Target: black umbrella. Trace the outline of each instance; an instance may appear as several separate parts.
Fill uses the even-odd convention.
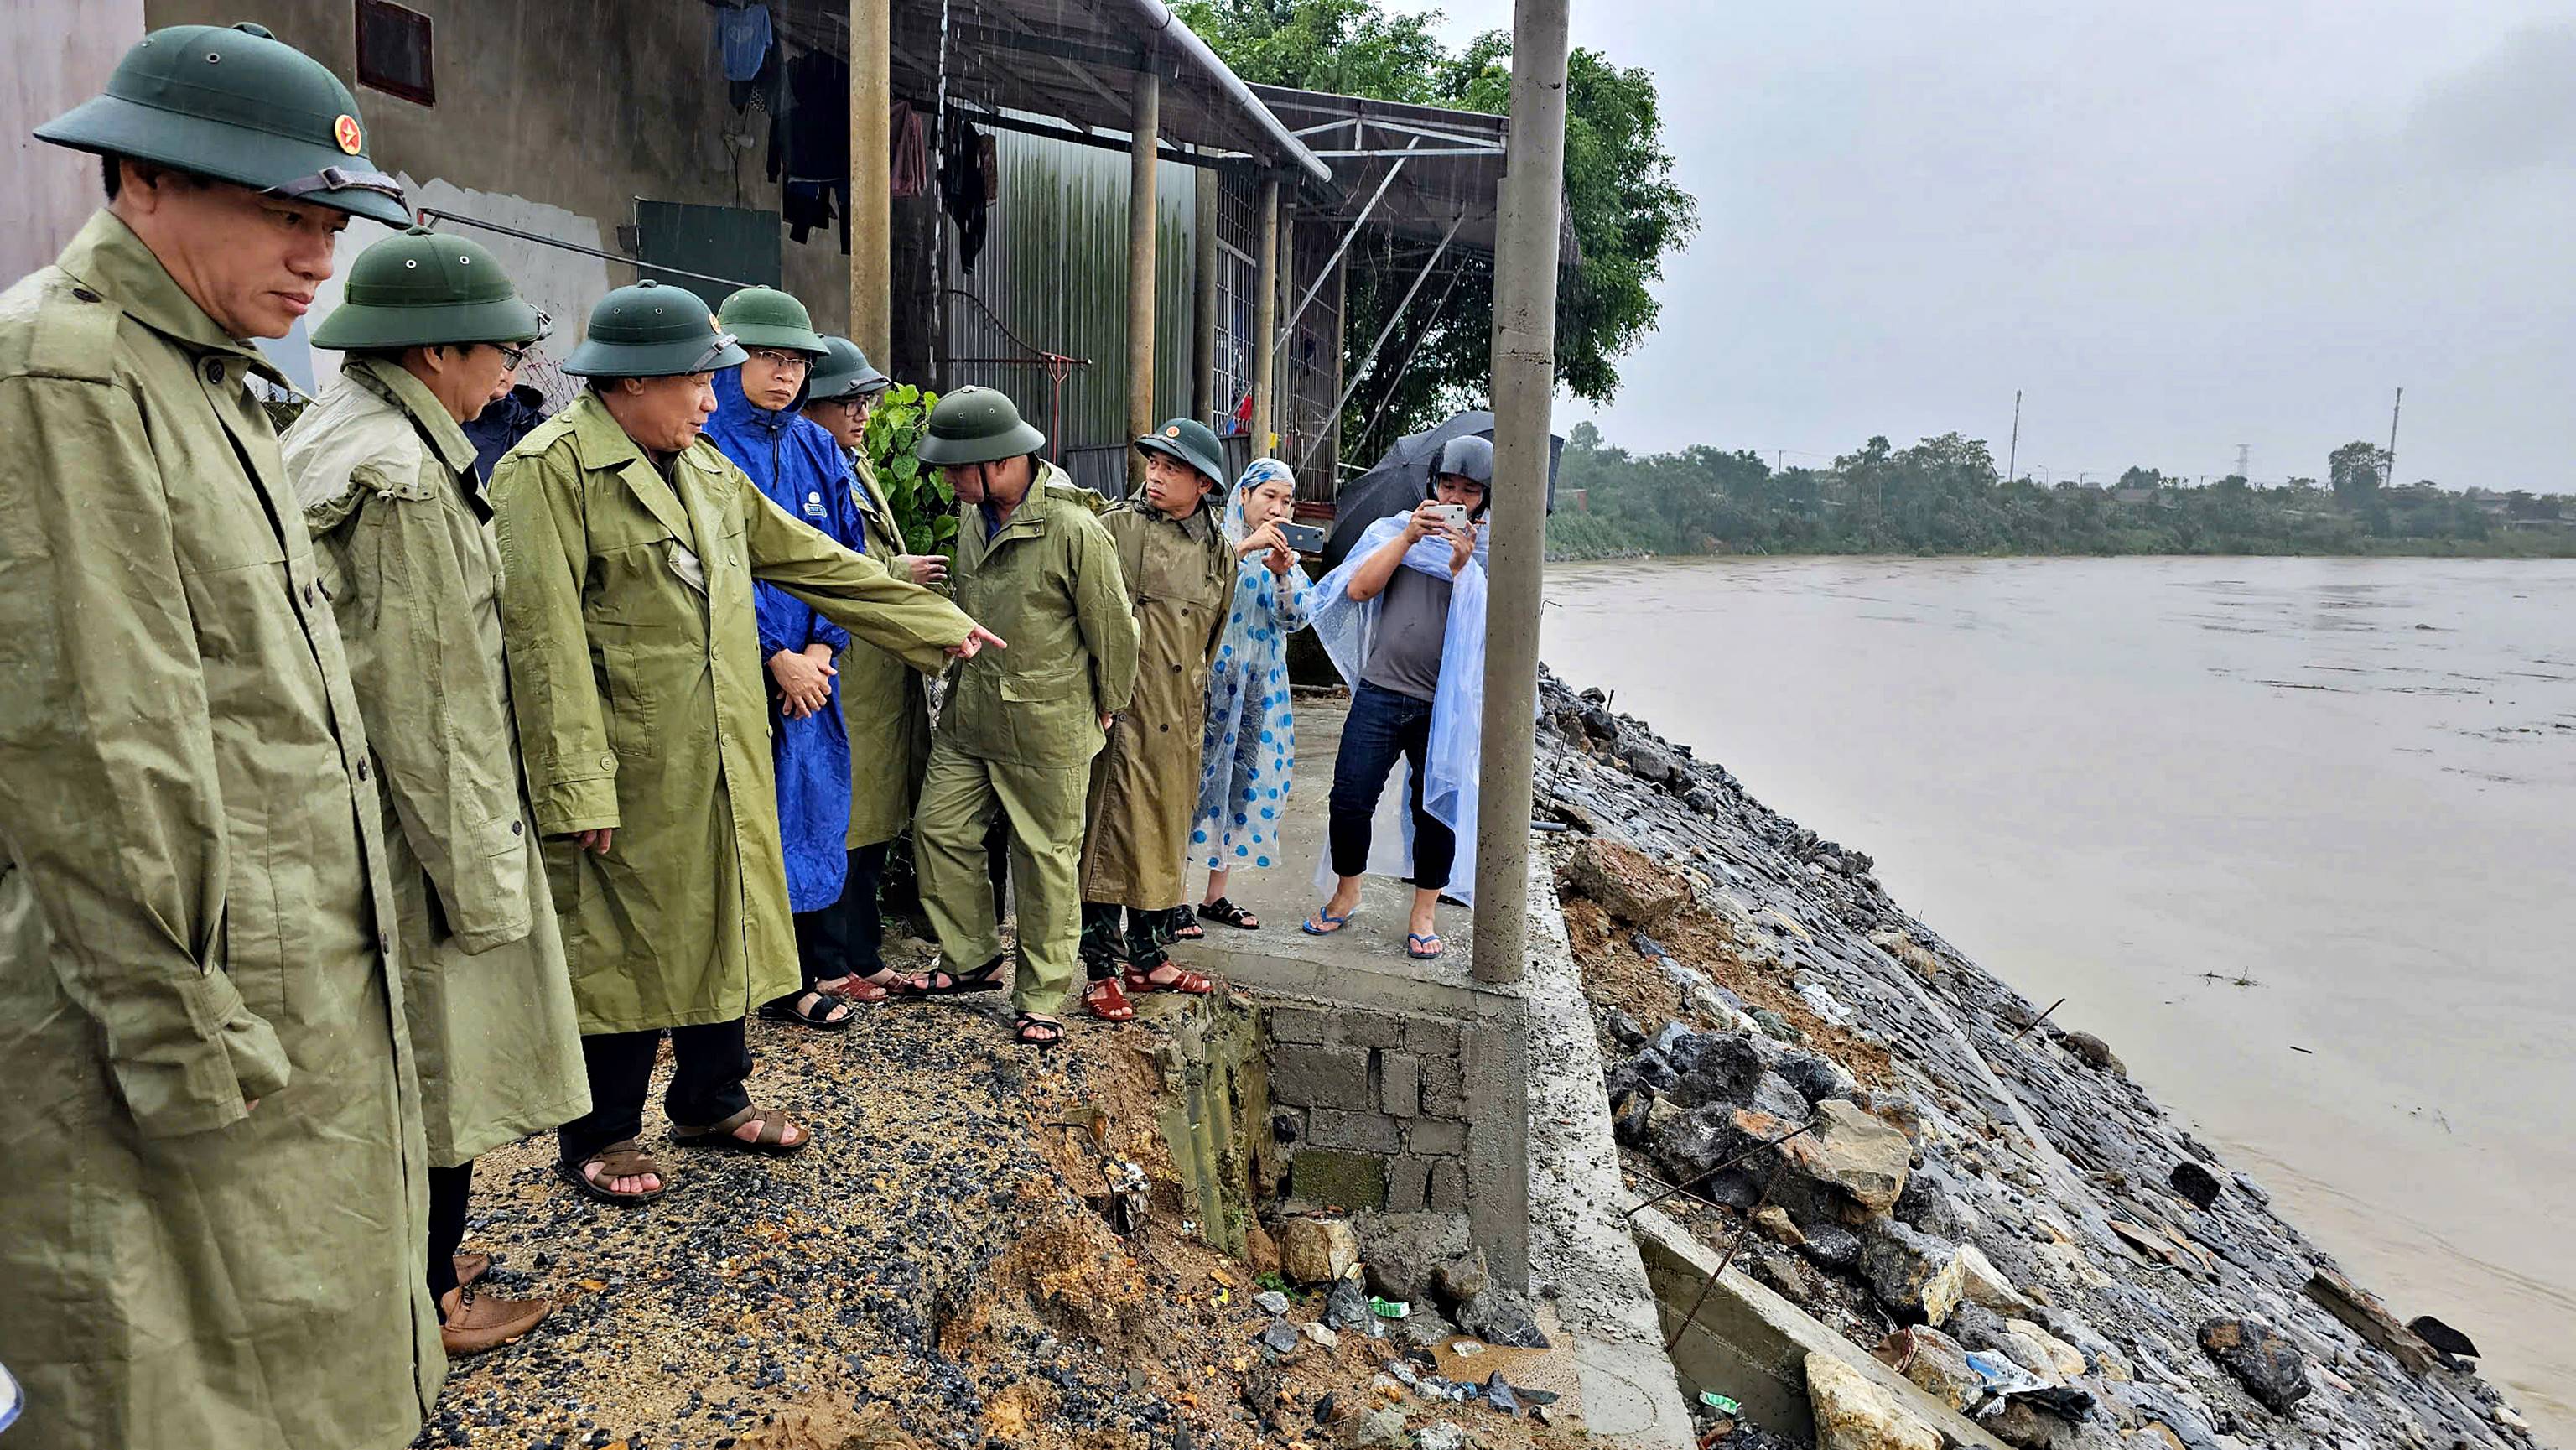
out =
[[[1471,436],[1493,437],[1494,417],[1489,411],[1460,412],[1430,430],[1398,439],[1368,472],[1345,484],[1337,497],[1335,521],[1321,555],[1326,570],[1339,566],[1369,526],[1379,520],[1409,510],[1428,497],[1432,471],[1445,444],[1454,437]],[[1564,439],[1552,435],[1547,486],[1548,510],[1552,512],[1557,470]]]

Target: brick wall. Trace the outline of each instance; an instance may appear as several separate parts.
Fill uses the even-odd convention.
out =
[[[1400,1013],[1326,1003],[1277,1001],[1264,1004],[1264,1029],[1274,1123],[1289,1169],[1288,1192],[1297,1198],[1347,1209],[1468,1214],[1473,1193],[1469,1164],[1470,1114],[1467,1065],[1472,1052],[1503,1031],[1494,1026],[1424,1013]]]

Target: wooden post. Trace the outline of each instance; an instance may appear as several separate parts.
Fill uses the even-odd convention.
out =
[[[890,65],[891,45],[890,0],[850,0],[850,118],[851,214],[846,220],[850,238],[848,335],[881,370],[891,363]]]
[[[1279,269],[1281,184],[1275,175],[1264,178],[1260,191],[1256,261],[1256,318],[1252,378],[1252,456],[1272,457],[1273,410],[1279,309]]]
[[[1194,272],[1191,365],[1191,416],[1213,427],[1220,406],[1215,386],[1218,273],[1220,252],[1217,243],[1219,194],[1222,174],[1210,167],[1193,168],[1195,205],[1193,263]]]
[[[1127,361],[1128,377],[1127,430],[1131,438],[1149,435],[1155,427],[1155,307],[1160,58],[1149,53],[1145,67],[1136,76],[1131,129],[1132,133]],[[1129,497],[1140,493],[1143,479],[1143,455],[1131,448],[1126,450]]]

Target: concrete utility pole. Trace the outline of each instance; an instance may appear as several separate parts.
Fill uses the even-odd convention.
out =
[[[846,219],[851,242],[849,272],[849,336],[880,369],[891,367],[890,202],[890,0],[850,0],[849,17],[851,39],[850,114],[851,215]]]
[[[1568,0],[1516,0],[1507,167],[1501,188],[1492,348],[1492,401],[1496,422],[1477,845],[1476,902],[1471,972],[1480,981],[1507,982],[1522,978],[1527,965],[1527,900],[1538,648],[1542,609],[1546,485],[1549,465],[1568,49]]]
[[[2383,488],[2393,489],[2395,485],[2394,463],[2400,411],[2402,407],[2403,386],[2396,388],[2392,408],[2392,419],[2386,458],[2386,471]]]
[[[1275,420],[1273,402],[1277,352],[1275,335],[1279,318],[1279,268],[1281,233],[1281,184],[1276,174],[1263,179],[1259,195],[1258,236],[1256,251],[1255,334],[1250,385],[1252,395],[1251,430],[1252,457],[1270,457]]]
[[[2017,479],[2017,456],[2018,430],[2023,395],[2021,390],[2016,390],[2011,436],[2008,454],[2008,463],[2005,481],[2011,482]]]
[[[1160,68],[1160,55],[1150,52],[1135,79],[1132,116],[1129,283],[1127,318],[1128,431],[1131,438],[1149,435],[1155,427],[1155,306]],[[1128,496],[1137,496],[1143,483],[1143,456],[1136,449],[1126,449]]]

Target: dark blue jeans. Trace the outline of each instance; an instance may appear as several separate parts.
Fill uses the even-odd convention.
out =
[[[1433,705],[1365,682],[1356,686],[1337,752],[1329,801],[1329,837],[1333,869],[1338,876],[1358,876],[1366,872],[1372,837],[1372,820],[1390,772],[1400,755],[1411,768],[1410,806],[1414,828],[1414,885],[1425,890],[1446,888],[1457,848],[1454,832],[1423,809],[1423,790]]]

